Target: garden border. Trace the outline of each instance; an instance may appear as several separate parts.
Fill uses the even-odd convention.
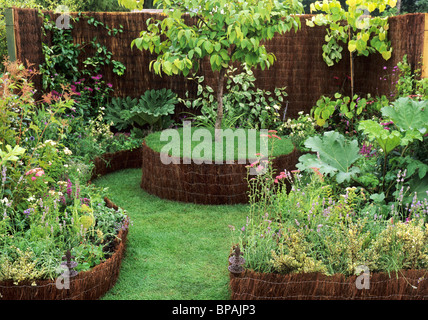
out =
[[[231,300],[424,300],[428,299],[428,270],[401,270],[396,273],[391,272],[391,274],[381,272],[368,274],[368,289],[363,288],[358,289],[356,283],[361,282],[359,276],[353,276],[347,277],[341,274],[337,274],[330,276],[319,273],[278,274],[270,273],[260,273],[250,270],[245,270],[240,274],[230,273]]]
[[[69,289],[59,289],[56,285],[56,280],[31,280],[21,281],[19,284],[15,285],[12,280],[0,281],[0,300],[95,300],[100,298],[114,286],[118,278],[122,260],[126,247],[126,242],[128,229],[120,229],[115,242],[115,248],[112,256],[107,259],[90,270],[78,273],[76,277],[69,277]],[[108,198],[104,198],[107,207],[117,209],[117,206],[112,203]]]
[[[70,278],[69,285],[69,289],[58,289],[56,286],[56,280],[44,280],[22,281],[17,285],[13,284],[13,280],[0,281],[0,300],[96,300],[100,298],[112,288],[115,284],[119,275],[121,263],[126,249],[126,243],[128,232],[128,228],[119,230],[115,244],[115,248],[112,256],[90,270],[81,272],[75,277]],[[120,170],[130,168],[141,168],[141,148],[136,149],[119,151],[114,153],[107,153],[95,158],[93,162],[95,166],[89,183],[94,179],[100,176]],[[118,209],[118,206],[113,203],[110,199],[105,198],[106,207]]]
[[[167,164],[162,163],[160,153],[151,149],[145,142],[143,142],[142,153],[142,173],[141,188],[147,192],[163,199],[188,203],[193,203],[209,205],[237,204],[248,203],[248,192],[247,171],[246,164],[241,164],[236,161],[232,164],[197,164],[191,161],[188,165],[181,157],[178,165],[173,163]],[[295,148],[290,154],[276,157],[273,161],[273,168],[280,169],[294,170],[299,158],[300,152]]]

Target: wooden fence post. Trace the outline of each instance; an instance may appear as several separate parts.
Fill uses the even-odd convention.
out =
[[[15,36],[14,15],[14,9],[12,8],[5,9],[6,34],[8,51],[9,61],[16,61],[16,47]]]
[[[428,13],[425,13],[424,16],[424,35],[423,54],[423,58],[422,56],[423,61],[421,77],[423,78],[427,78],[428,76]]]

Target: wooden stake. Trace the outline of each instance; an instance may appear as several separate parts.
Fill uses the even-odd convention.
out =
[[[423,51],[423,55],[422,60],[423,58],[423,63],[421,77],[424,78],[428,77],[428,13],[425,13],[424,16],[424,38]]]
[[[14,17],[14,9],[12,8],[5,9],[6,34],[8,51],[9,61],[14,62],[12,61],[16,61],[16,43],[15,38]]]

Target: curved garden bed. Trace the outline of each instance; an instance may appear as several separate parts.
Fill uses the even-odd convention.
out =
[[[111,173],[119,170],[131,168],[140,168],[142,159],[142,152],[141,148],[130,150],[124,150],[112,153],[106,153],[101,156],[97,157],[93,160],[94,166],[92,173],[91,180],[103,175]]]
[[[368,288],[358,288],[356,283],[361,283],[359,276],[346,277],[340,274],[329,276],[319,273],[278,274],[268,273],[258,273],[250,270],[247,270],[237,275],[231,273],[230,279],[231,295],[231,300],[352,300],[424,300],[428,298],[428,282],[424,280],[427,274],[427,270],[402,270],[396,274],[380,273],[374,273],[369,275]]]
[[[145,139],[142,149],[142,173],[141,188],[147,192],[164,199],[183,202],[214,205],[223,204],[236,204],[248,202],[248,184],[247,179],[248,171],[246,167],[250,162],[244,164],[236,160],[232,163],[224,163],[220,164],[210,163],[195,163],[193,160],[185,161],[186,157],[171,157],[171,159],[176,159],[177,163],[172,162],[168,164],[163,163],[161,159],[161,153],[153,148]],[[293,146],[286,153],[275,157],[273,164],[274,168],[278,170],[294,170],[299,156],[298,152]]]
[[[125,251],[128,228],[119,230],[117,237],[113,243],[112,254],[109,258],[104,261],[90,270],[86,271],[80,272],[74,277],[69,277],[68,288],[58,288],[56,279],[50,280],[22,281],[16,286],[12,280],[4,281],[0,281],[0,298],[3,300],[95,300],[101,297],[114,286],[118,278],[122,259]],[[105,198],[106,207],[118,209],[109,199]]]
[[[58,288],[56,280],[49,280],[21,281],[16,285],[13,280],[0,281],[0,300],[95,300],[100,298],[115,285],[118,277],[123,256],[126,249],[126,243],[128,232],[128,228],[121,228],[119,231],[115,240],[109,247],[110,256],[104,261],[87,271],[80,272],[74,277],[70,277],[68,283],[69,287],[64,289]],[[94,159],[94,167],[91,179],[122,169],[139,167],[141,162],[141,149],[134,149],[105,154]],[[105,205],[109,208],[118,209],[118,206],[113,203],[110,199],[104,197]]]

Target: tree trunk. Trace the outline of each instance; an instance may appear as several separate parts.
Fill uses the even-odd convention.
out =
[[[353,59],[354,55],[353,52],[350,52],[350,69],[351,87],[351,101],[353,100],[354,92],[354,72]],[[348,30],[348,44],[351,40],[351,28],[349,25]]]
[[[216,133],[215,136],[215,141],[219,141],[220,140],[220,136],[219,134],[222,127],[223,113],[223,100],[224,82],[225,78],[226,70],[225,68],[222,68],[219,73],[218,78],[217,99],[217,116],[215,124]]]

